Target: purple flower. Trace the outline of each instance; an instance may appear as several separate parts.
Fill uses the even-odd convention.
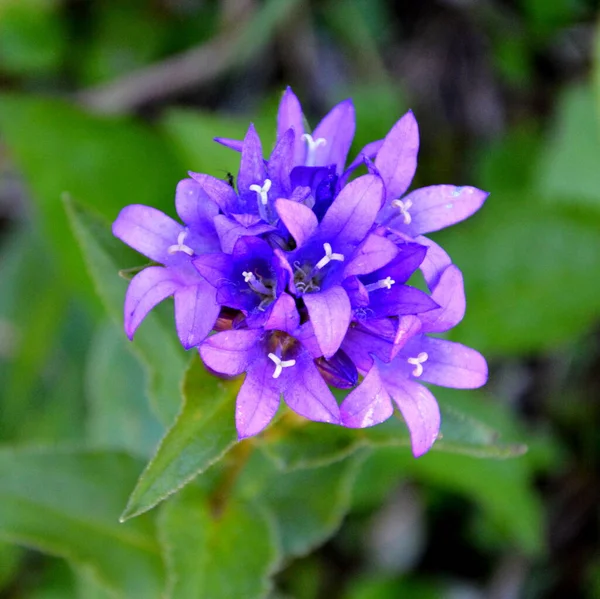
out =
[[[257,434],[265,428],[277,412],[281,395],[289,407],[298,414],[312,420],[338,424],[340,419],[338,405],[314,363],[313,356],[299,339],[281,330],[271,331],[257,330],[231,330],[218,333],[205,341],[200,348],[200,355],[207,366],[215,371],[232,376],[246,372],[246,376],[238,395],[236,406],[236,426],[240,439]]]
[[[345,339],[342,348],[366,376],[361,384],[347,396],[341,407],[342,425],[353,428],[361,428],[375,425],[389,418],[393,412],[392,400],[396,403],[410,431],[413,453],[417,457],[430,450],[439,432],[440,415],[437,403],[431,392],[418,381],[454,388],[478,388],[487,381],[487,365],[484,358],[473,349],[442,339],[427,336],[427,334],[447,331],[463,319],[465,308],[462,275],[456,266],[449,266],[442,274],[431,296],[440,307],[417,316],[400,317],[394,336],[374,336],[360,329],[351,329]]]
[[[439,230],[466,219],[480,208],[489,194],[476,188],[468,186],[436,185],[417,189],[404,196],[412,181],[416,170],[419,145],[418,125],[411,110],[397,122],[384,139],[375,157],[374,169],[383,179],[386,191],[385,203],[376,221],[395,231],[415,238],[420,235]]]
[[[201,253],[219,251],[219,241],[214,228],[213,219],[218,213],[218,207],[206,195],[199,184],[190,179],[185,179],[178,184],[176,192],[176,210],[184,225],[180,224],[156,209],[141,205],[129,205],[122,210],[113,225],[113,234],[134,249],[162,266],[151,266],[144,269],[131,280],[126,294],[124,310],[124,325],[127,336],[132,339],[137,328],[152,308],[169,296],[174,296],[176,329],[182,345],[187,349],[198,345],[212,329],[219,314],[215,288],[205,280],[192,265],[193,258]]]

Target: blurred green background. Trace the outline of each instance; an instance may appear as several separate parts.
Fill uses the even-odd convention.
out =
[[[590,0],[182,0],[0,0],[0,441],[3,446],[62,445],[120,449],[147,459],[163,431],[146,405],[144,369],[130,353],[119,325],[105,316],[68,223],[62,199],[65,193],[112,220],[126,203],[150,204],[172,214],[175,183],[191,169],[221,177],[236,171],[237,155],[211,142],[213,135],[240,137],[252,118],[268,147],[274,139],[274,116],[280,93],[289,83],[301,99],[313,126],[333,103],[351,95],[357,107],[358,127],[354,150],[383,135],[408,108],[415,110],[422,136],[417,186],[444,183],[476,185],[492,193],[484,208],[467,222],[436,235],[465,274],[468,314],[452,337],[480,350],[490,359],[491,379],[484,392],[435,392],[440,401],[463,406],[531,445],[526,456],[506,461],[477,460],[466,456],[437,454],[415,461],[396,449],[373,451],[350,493],[350,514],[332,540],[306,557],[294,560],[277,576],[273,599],[423,599],[600,598],[599,500],[600,496],[600,41],[597,37],[598,4]],[[9,449],[0,449],[0,599],[105,598],[86,570],[33,550],[18,548],[23,545],[65,555],[33,537],[12,535],[1,482],[11,460]]]

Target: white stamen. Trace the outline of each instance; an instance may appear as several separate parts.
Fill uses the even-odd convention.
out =
[[[249,186],[249,189],[256,192],[259,198],[262,205],[267,205],[268,201],[268,197],[267,195],[271,187],[272,183],[270,179],[266,179],[262,186],[255,184]]]
[[[422,364],[428,359],[428,354],[425,352],[420,352],[417,357],[412,357],[407,359],[408,363],[415,366],[413,373],[412,371],[413,376],[417,377],[421,376],[423,372],[423,368]]]
[[[242,274],[246,283],[248,283],[254,279],[255,277],[253,273],[248,271],[243,271]]]
[[[310,167],[315,166],[316,160],[316,152],[317,148],[321,146],[325,146],[327,142],[325,138],[321,138],[313,139],[312,135],[308,134],[303,134],[302,138],[307,144],[307,155],[305,165]]]
[[[194,256],[194,251],[188,246],[183,243],[187,235],[187,231],[183,231],[179,233],[177,240],[177,244],[169,246],[167,250],[169,254],[174,254],[177,252],[183,252],[190,256]]]
[[[290,360],[282,360],[276,355],[272,353],[269,353],[268,356],[275,364],[275,370],[272,376],[276,379],[281,375],[283,368],[290,367],[294,366],[296,362],[294,359]]]
[[[333,260],[339,261],[343,262],[345,260],[344,255],[337,253],[332,253],[332,248],[330,244],[326,242],[323,245],[326,254],[316,265],[316,269],[322,269]]]
[[[384,288],[390,289],[395,284],[395,280],[394,280],[389,276],[384,279],[382,279],[374,283],[369,284],[364,286],[368,293],[369,292]]]
[[[411,200],[407,199],[404,201],[397,199],[392,201],[391,205],[399,209],[404,218],[404,223],[408,225],[412,220],[409,210],[413,204]]]

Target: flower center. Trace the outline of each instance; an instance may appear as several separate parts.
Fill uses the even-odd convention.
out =
[[[414,370],[412,372],[413,376],[417,377],[421,376],[423,372],[423,368],[422,364],[427,360],[429,356],[426,352],[420,352],[417,357],[411,357],[407,359],[408,363],[415,366]]]
[[[307,147],[307,153],[305,165],[309,167],[315,166],[316,160],[316,152],[317,148],[321,146],[325,146],[327,142],[326,139],[322,138],[313,139],[312,135],[308,134],[302,134],[302,140],[306,141]]]
[[[270,179],[266,179],[262,186],[255,184],[250,185],[249,190],[256,192],[258,198],[260,202],[263,206],[266,206],[268,202],[268,193],[271,187],[272,183]]]
[[[364,286],[368,293],[369,292],[384,288],[389,290],[396,282],[389,276],[384,279],[382,279],[374,283],[369,284]]]
[[[291,367],[295,365],[296,361],[295,359],[287,360],[283,360],[274,353],[269,353],[268,356],[275,364],[275,369],[272,377],[276,379],[281,375],[283,368]]]
[[[345,259],[343,254],[337,253],[332,253],[332,248],[330,244],[326,242],[323,245],[325,252],[325,256],[319,260],[319,261],[316,265],[316,269],[320,270],[332,261],[339,261],[343,262]]]
[[[266,280],[267,285],[263,281],[263,279],[258,277],[253,273],[249,271],[244,271],[242,274],[244,280],[252,290],[261,296],[261,301],[258,307],[259,310],[264,311],[265,309],[275,298],[274,285],[272,281]]]
[[[397,199],[391,202],[391,206],[398,208],[404,219],[404,224],[410,224],[412,220],[411,214],[409,213],[409,209],[413,206],[412,200],[408,199],[404,201]]]
[[[188,246],[184,244],[185,239],[188,233],[186,229],[185,231],[180,232],[177,239],[177,244],[169,246],[167,250],[169,254],[174,254],[178,252],[182,252],[190,256],[194,255],[193,249]]]

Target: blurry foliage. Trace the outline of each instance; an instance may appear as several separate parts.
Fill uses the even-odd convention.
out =
[[[502,554],[524,554],[538,579],[552,569],[551,522],[563,496],[548,496],[566,471],[593,472],[598,460],[596,415],[586,397],[597,395],[598,381],[591,374],[600,353],[592,333],[600,314],[600,169],[600,43],[597,36],[592,77],[584,67],[564,81],[548,66],[567,32],[592,25],[592,3],[583,0],[490,2],[487,10],[459,13],[488,34],[494,80],[506,87],[508,117],[502,135],[466,137],[456,124],[430,132],[420,96],[399,74],[411,26],[426,40],[427,23],[448,15],[428,2],[401,9],[390,1],[343,0],[320,3],[264,2],[237,42],[233,71],[167,105],[149,103],[139,115],[101,117],[60,96],[113,80],[209,40],[221,32],[223,3],[211,2],[64,2],[48,0],[0,0],[0,81],[9,89],[0,96],[0,196],[8,196],[10,228],[0,239],[0,441],[0,593],[10,599],[264,597],[273,585],[272,574],[284,568],[271,597],[370,599],[451,597],[454,587],[445,566],[432,571],[427,553],[408,574],[379,573],[366,565],[364,541],[372,518],[403,484],[415,485],[429,525],[461,505],[465,521],[456,522],[464,546],[446,548],[446,555],[469,563],[474,555],[486,564],[476,572],[478,585]],[[251,113],[267,150],[275,138],[273,110],[283,85],[290,83],[306,93],[310,124],[315,125],[325,104],[352,95],[359,123],[352,152],[384,134],[410,105],[425,124],[419,184],[433,184],[437,173],[451,173],[492,192],[484,209],[469,221],[436,235],[464,273],[469,310],[455,337],[497,359],[498,372],[513,372],[514,381],[493,379],[489,394],[435,389],[444,415],[443,436],[430,454],[416,461],[409,454],[406,429],[399,419],[360,433],[302,421],[285,413],[261,438],[235,445],[233,406],[237,383],[222,382],[207,374],[192,351],[187,357],[174,337],[170,304],[148,317],[130,344],[120,330],[125,283],[117,271],[145,263],[110,235],[109,223],[124,205],[143,202],[172,214],[175,184],[191,169],[224,178],[237,172],[238,154],[211,141],[214,136],[242,138]],[[324,63],[315,65],[320,78],[306,79],[306,56],[280,58],[271,43],[276,29],[307,16]],[[584,597],[596,597],[600,580],[597,548],[582,551]],[[309,558],[302,558],[336,534],[347,512],[353,519],[338,538],[350,541],[344,553],[330,543]],[[14,192],[3,175],[17,168],[25,189]],[[526,392],[515,390],[514,363],[527,372]],[[427,91],[453,103],[458,91],[429,85]],[[563,364],[544,379],[534,364]],[[575,464],[578,442],[585,446],[585,464]],[[20,545],[68,559],[69,564],[24,549]],[[424,77],[436,72],[434,62],[424,63]],[[559,573],[539,587],[559,584]],[[323,89],[310,89],[311,80],[320,81]],[[117,522],[126,507],[127,523]]]

